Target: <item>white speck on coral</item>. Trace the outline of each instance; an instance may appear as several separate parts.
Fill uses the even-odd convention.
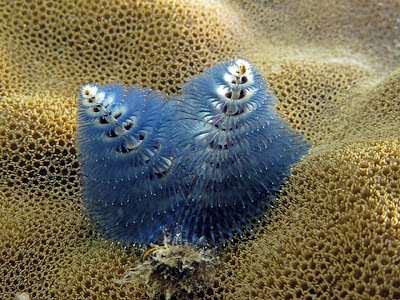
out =
[[[16,298],[14,299],[19,300],[30,300],[30,298],[29,294],[25,293],[17,293],[16,296]]]

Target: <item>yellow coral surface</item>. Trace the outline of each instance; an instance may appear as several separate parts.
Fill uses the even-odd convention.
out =
[[[295,130],[303,134],[314,146],[309,155],[296,164],[274,210],[242,238],[217,251],[220,261],[216,275],[208,286],[189,295],[184,291],[175,292],[176,299],[383,299],[400,299],[400,206],[400,58],[400,1],[274,1],[260,0],[248,1],[130,0],[0,1],[0,299],[13,299],[25,292],[32,299],[148,299],[145,283],[116,283],[139,264],[146,249],[127,247],[104,240],[95,232],[83,213],[75,137],[77,92],[82,85],[90,82],[136,84],[175,94],[188,78],[216,62],[241,57],[251,60],[262,72],[278,99],[276,108]]]
[[[383,141],[375,141],[345,144],[316,155],[312,155],[294,168],[292,178],[280,200],[285,203],[276,211],[269,224],[256,234],[256,238],[245,246],[241,245],[235,255],[235,259],[228,259],[222,276],[226,278],[224,285],[237,287],[233,294],[235,299],[260,299],[273,298],[296,299],[372,299],[400,299],[400,266],[398,262],[400,253],[400,205],[398,200],[400,196],[400,139],[396,138]],[[229,292],[224,294],[229,298],[233,293]]]

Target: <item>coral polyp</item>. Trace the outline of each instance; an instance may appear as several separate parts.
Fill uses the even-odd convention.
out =
[[[165,96],[151,90],[132,87],[126,91],[125,87],[119,84],[114,84],[102,87],[93,83],[82,88],[79,104],[77,138],[78,145],[81,155],[81,168],[83,176],[84,196],[87,212],[103,229],[107,237],[128,243],[146,243],[156,239],[162,232],[162,228],[168,226],[172,219],[172,211],[186,201],[175,175],[179,150],[176,145],[173,129],[176,125],[174,110],[169,102],[163,102]]]
[[[241,224],[248,224],[249,218],[257,218],[269,204],[268,198],[274,197],[274,192],[279,191],[279,185],[284,182],[291,165],[307,152],[309,145],[293,132],[274,112],[275,97],[270,92],[267,84],[251,63],[241,58],[231,62],[224,62],[206,70],[183,86],[181,98],[182,134],[187,137],[183,142],[184,154],[181,161],[181,172],[186,174],[189,182],[189,207],[180,208],[175,226],[181,230],[184,239],[194,240],[204,235],[214,243],[220,238],[224,244],[227,236],[232,238],[232,228],[241,232]]]

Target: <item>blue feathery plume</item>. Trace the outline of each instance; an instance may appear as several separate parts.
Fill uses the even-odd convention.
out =
[[[77,136],[83,179],[83,194],[87,212],[105,233],[106,237],[127,243],[145,244],[157,240],[164,230],[171,235],[177,234],[184,240],[194,243],[203,237],[215,244],[220,240],[224,245],[226,238],[233,239],[233,231],[242,232],[243,225],[250,227],[250,220],[259,218],[268,206],[289,174],[290,166],[308,152],[310,145],[292,131],[288,126],[274,111],[275,99],[261,75],[247,60],[239,59],[219,64],[206,70],[183,86],[180,98],[165,101],[165,96],[151,90],[132,87],[128,90],[120,84],[113,84],[102,87],[97,84],[89,84],[82,88],[79,102]]]
[[[301,137],[292,132],[286,123],[274,111],[275,100],[261,74],[246,60],[238,59],[231,62],[224,62],[206,70],[201,74],[191,80],[182,87],[182,94],[178,101],[180,102],[181,128],[183,154],[178,174],[187,178],[189,183],[188,206],[180,207],[170,231],[181,232],[182,238],[193,242],[203,236],[215,243],[219,238],[224,245],[226,236],[232,239],[233,229],[241,233],[241,225],[249,226],[248,220],[263,215],[265,206],[270,206],[269,201],[289,174],[290,166],[308,152],[309,146]]]
[[[127,243],[146,244],[157,239],[165,228],[172,222],[175,209],[186,202],[184,191],[176,175],[177,161],[180,151],[176,141],[177,135],[173,133],[176,127],[175,110],[171,102],[163,101],[165,97],[159,93],[134,86],[127,90],[120,84],[113,84],[101,87],[97,84],[89,84],[82,88],[78,106],[77,142],[80,153],[81,169],[83,176],[83,194],[87,212],[104,232],[106,237]]]

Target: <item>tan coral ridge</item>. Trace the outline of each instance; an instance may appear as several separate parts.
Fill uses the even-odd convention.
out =
[[[400,1],[396,0],[346,1],[348,0],[334,1],[326,0],[314,1],[302,0],[298,1],[288,0],[243,0],[231,2],[241,8],[252,24],[256,34],[254,39],[260,43],[259,52],[265,53],[263,49],[269,48],[271,44],[275,46],[280,44],[280,51],[271,54],[281,58],[292,56],[305,56],[335,58],[340,61],[347,59],[355,61],[380,71],[390,71],[400,67],[400,34],[399,30],[400,10]]]
[[[2,125],[0,131],[1,160],[0,207],[1,221],[0,247],[1,257],[0,261],[1,277],[0,293],[5,299],[15,297],[17,292],[27,292],[32,298],[54,298],[55,294],[51,291],[57,274],[63,265],[70,263],[72,251],[80,246],[89,233],[89,228],[84,221],[77,195],[80,191],[78,177],[78,164],[73,139],[75,127],[73,99],[69,98],[41,95],[29,96],[4,97],[0,102],[0,120]]]
[[[45,1],[41,0],[27,1],[1,0],[0,5],[1,9],[0,36],[0,48],[4,47],[12,55],[12,59],[19,71],[13,90],[20,93],[41,92],[47,90],[68,95],[79,86],[91,82],[111,83],[120,82],[126,85],[137,84],[174,94],[185,79],[197,73],[215,61],[231,59],[244,44],[243,37],[233,31],[233,27],[239,18],[231,11],[227,13],[225,7],[218,3],[203,3],[203,1],[173,0],[139,1],[109,0],[81,1]]]
[[[256,236],[254,242],[241,246],[236,256],[227,259],[225,272],[221,274],[224,286],[233,286],[237,288],[235,292],[227,291],[224,295],[229,299],[327,299],[400,299],[400,217],[400,205],[398,201],[400,194],[400,142],[399,137],[383,141],[375,141],[346,144],[311,157],[295,167],[282,201],[286,201],[286,207],[282,206],[269,226]]]
[[[297,60],[286,60],[275,65],[272,70],[263,70],[267,74],[266,78],[278,100],[276,108],[295,130],[300,133],[315,146],[342,140],[351,126],[355,126],[355,123],[348,124],[353,115],[359,113],[360,101],[366,98],[365,94],[369,87],[371,79],[376,76],[373,71],[361,65],[348,62],[340,62],[325,60],[313,60],[309,59]]]
[[[350,122],[345,131],[346,133],[346,138],[350,140],[356,136],[364,138],[372,131],[376,137],[386,138],[399,134],[400,114],[400,69],[393,71],[389,76],[382,78],[376,83],[369,87],[364,98],[364,100],[356,113],[350,117]]]

